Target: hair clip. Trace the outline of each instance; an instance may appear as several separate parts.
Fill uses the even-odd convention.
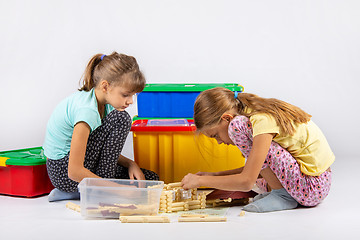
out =
[[[238,91],[235,91],[234,94],[234,98],[237,99],[238,97]]]
[[[101,57],[101,60],[103,60],[103,58],[107,55],[103,54]]]

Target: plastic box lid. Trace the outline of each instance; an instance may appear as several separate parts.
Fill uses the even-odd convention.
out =
[[[79,190],[98,189],[104,190],[105,189],[121,190],[123,189],[132,191],[145,190],[154,190],[158,189],[162,190],[164,186],[164,182],[163,181],[151,180],[141,180],[121,179],[99,178],[84,178],[79,184],[78,186]]]
[[[7,151],[0,152],[0,166],[12,165],[23,166],[28,166],[41,165],[46,164],[46,158],[43,151],[42,147],[36,147],[32,148],[22,149],[17,150]]]
[[[146,84],[145,88],[144,88],[143,92],[199,92],[217,87],[223,87],[228,89],[232,91],[237,91],[242,92],[243,90],[243,86],[233,83],[223,83],[205,84],[189,83],[187,84]]]
[[[187,119],[140,119],[142,120],[137,120],[133,122],[131,129],[131,131],[154,132],[175,131],[195,131],[196,129],[195,125],[193,120]]]

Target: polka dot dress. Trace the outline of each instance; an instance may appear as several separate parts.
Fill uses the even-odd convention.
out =
[[[84,167],[88,169],[95,174],[103,178],[129,179],[128,168],[116,164],[120,155],[126,139],[131,127],[131,118],[126,111],[121,111],[113,110],[102,120],[102,124],[89,135],[84,162]],[[72,180],[68,176],[68,171],[69,153],[64,158],[57,160],[47,159],[47,169],[49,177],[53,185],[61,191],[70,192],[76,192],[77,190],[78,183]],[[141,169],[143,171],[144,175],[147,180],[160,180],[157,174],[149,170]]]

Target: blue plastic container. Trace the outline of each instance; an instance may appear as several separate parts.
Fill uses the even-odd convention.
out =
[[[138,110],[138,118],[192,118],[194,113],[193,108],[196,98],[199,95],[201,91],[217,87],[223,87],[235,91],[242,92],[244,87],[233,83],[229,84],[147,84],[143,92],[140,93],[137,98]]]

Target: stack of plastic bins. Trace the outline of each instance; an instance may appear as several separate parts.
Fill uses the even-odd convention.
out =
[[[167,183],[180,181],[188,173],[195,173],[199,171],[210,171],[208,172],[220,171],[242,167],[245,161],[240,151],[237,147],[223,144],[219,145],[215,140],[202,135],[193,134],[196,129],[193,120],[183,119],[143,119],[134,121],[132,126],[135,160],[141,168],[149,169],[159,174],[161,180]]]
[[[143,92],[138,95],[138,116],[134,118],[134,122],[132,126],[133,136],[135,161],[142,167],[156,172],[165,183],[179,181],[188,173],[195,173],[199,171],[219,171],[237,168],[243,166],[245,161],[240,151],[234,146],[218,145],[216,141],[203,135],[198,135],[194,134],[196,129],[193,123],[193,109],[196,98],[202,91],[216,87],[223,87],[233,91],[243,92],[243,87],[234,83],[227,83],[223,84],[148,84],[145,88]]]
[[[31,148],[9,151],[0,152],[0,194],[13,195],[11,196],[33,197],[49,193],[54,188],[49,179],[46,168],[46,158],[43,153],[43,150],[40,146],[35,148]]]

